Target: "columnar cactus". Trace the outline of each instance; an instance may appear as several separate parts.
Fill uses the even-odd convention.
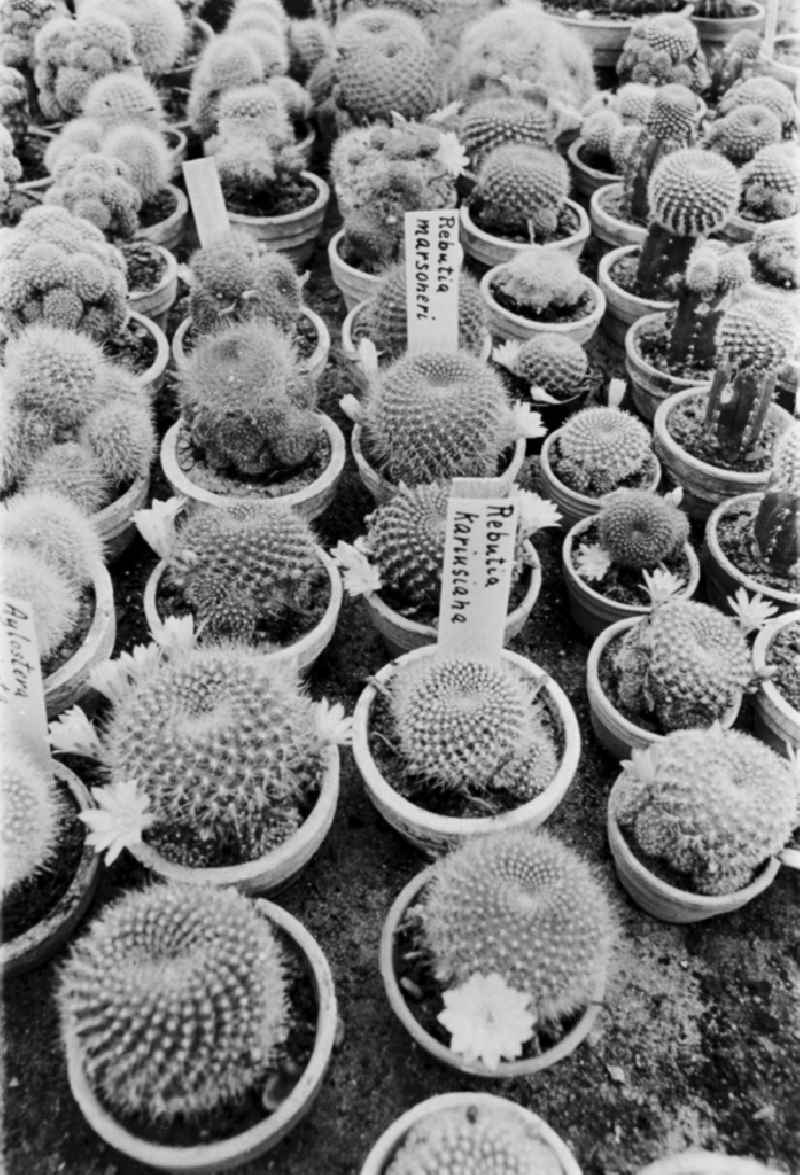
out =
[[[459,139],[471,163],[473,170],[479,166],[485,156],[496,148],[510,143],[543,146],[550,144],[554,131],[554,121],[551,113],[545,105],[514,95],[500,95],[479,100],[469,105],[460,120],[458,130]]]
[[[189,306],[193,327],[201,334],[208,334],[224,325],[256,317],[266,317],[285,333],[292,333],[301,307],[301,284],[294,267],[285,255],[271,252],[260,246],[249,233],[232,231],[212,241],[194,253],[190,260],[192,276]]]
[[[765,106],[751,104],[736,106],[730,113],[712,123],[707,134],[708,144],[738,166],[750,161],[761,148],[781,140],[781,126],[778,116]]]
[[[87,92],[94,81],[109,74],[130,68],[135,65],[133,39],[127,25],[117,17],[106,14],[94,6],[80,13],[74,20],[64,16],[56,16],[41,27],[35,38],[35,79],[38,91],[38,100],[44,116],[49,119],[60,120],[79,114]]]
[[[652,461],[651,437],[646,427],[630,413],[611,407],[583,409],[570,418],[558,431],[554,439],[557,461],[557,473],[560,479],[579,492],[598,497],[617,489],[622,483],[642,474]]]
[[[0,61],[4,65],[33,69],[34,63],[34,39],[39,29],[58,12],[57,0],[0,0]]]
[[[597,519],[601,544],[609,553],[615,565],[639,570],[652,568],[674,556],[686,543],[689,533],[688,517],[669,499],[646,491],[620,490],[605,498]]]
[[[553,237],[558,230],[559,218],[569,192],[569,171],[563,158],[555,152],[542,147],[511,143],[494,149],[485,157],[478,170],[475,188],[471,198],[475,213],[480,216],[480,223],[487,231],[532,242]]]
[[[518,252],[494,274],[491,290],[495,298],[502,299],[502,305],[514,308],[514,312],[537,317],[549,309],[557,311],[577,307],[586,293],[586,279],[580,272],[578,261],[570,253],[541,246],[533,246]]]
[[[0,830],[3,858],[1,890],[3,899],[12,894],[21,885],[34,879],[44,870],[52,865],[57,854],[59,834],[66,817],[66,810],[50,774],[25,751],[6,746],[0,774],[0,804],[3,814]]]
[[[405,353],[407,346],[406,273],[404,264],[400,263],[386,270],[379,288],[366,305],[366,324],[370,338],[381,355],[398,358]],[[462,272],[459,279],[458,328],[458,341],[460,349],[478,355],[487,341],[487,328],[486,309],[477,283],[467,273]]]
[[[800,423],[796,422],[779,437],[774,454],[770,487],[761,499],[755,521],[755,537],[759,552],[769,567],[780,574],[786,575],[800,563]]]
[[[130,182],[128,170],[120,161],[99,153],[82,155],[70,167],[59,170],[52,185],[45,194],[44,204],[62,206],[75,215],[93,224],[111,241],[131,238],[138,227],[142,198],[136,187]]]
[[[686,86],[698,94],[707,88],[710,78],[704,53],[700,47],[696,29],[690,20],[679,14],[662,13],[635,22],[624,44],[616,68],[620,82],[630,81],[660,86],[672,81]]]
[[[689,146],[693,143],[697,112],[697,99],[690,89],[672,82],[655,91],[646,121],[643,126],[631,125],[611,140],[611,157],[623,163],[623,210],[625,217],[637,223],[646,223],[648,215],[648,183],[655,167],[669,153]]]
[[[708,895],[730,894],[748,885],[756,871],[784,847],[796,822],[796,788],[789,765],[770,748],[741,731],[724,730],[717,725],[706,731],[680,730],[656,742],[625,764],[610,794],[611,811],[640,853],[662,862],[686,878],[685,888]]]
[[[88,933],[75,945],[61,976],[58,997],[63,1029],[76,1038],[84,1071],[98,1095],[120,1114],[140,1114],[153,1121],[191,1118],[203,1112],[226,1107],[263,1083],[289,1032],[284,957],[273,930],[251,901],[234,890],[199,886],[157,885],[122,897],[95,919]]]
[[[750,280],[752,272],[747,256],[742,250],[730,247],[719,241],[699,241],[689,256],[684,274],[672,285],[679,303],[670,329],[669,362],[677,366],[683,364],[703,370],[712,370],[716,359],[716,333],[720,320],[731,294],[745,286]]]
[[[608,966],[611,938],[611,918],[605,893],[585,862],[571,849],[545,832],[523,830],[473,839],[436,863],[420,907],[425,942],[431,953],[437,978],[449,987],[466,982],[472,975],[500,974],[510,988],[528,995],[536,1024],[546,1025],[584,1009],[602,984]]]
[[[742,183],[741,212],[745,218],[762,222],[792,218],[800,212],[800,150],[795,143],[772,143],[761,148],[743,170]]]
[[[262,80],[263,74],[261,59],[246,37],[227,34],[211,39],[193,72],[188,107],[188,116],[193,130],[204,139],[213,135],[217,126],[219,96],[229,89],[256,84]]]

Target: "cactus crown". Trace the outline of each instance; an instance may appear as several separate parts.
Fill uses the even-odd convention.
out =
[[[785,219],[795,216],[800,210],[800,150],[793,142],[769,144],[761,148],[743,170],[742,183],[742,206],[744,211],[756,219],[765,220]]]
[[[84,1070],[93,1086],[111,1106],[123,1113],[142,1114],[152,1120],[189,1118],[232,1102],[263,1082],[289,1032],[284,961],[273,930],[251,901],[231,888],[157,885],[126,895],[105,910],[75,946],[60,978],[59,1003],[63,1029],[77,1038]]]
[[[713,123],[708,134],[708,142],[734,164],[740,165],[750,161],[761,148],[771,143],[778,143],[781,138],[781,129],[779,117],[765,106],[751,104],[737,106],[727,115]]]
[[[554,234],[558,226],[558,217],[569,192],[569,171],[563,158],[548,148],[511,143],[496,148],[485,157],[478,170],[473,198],[480,208],[481,223],[488,229],[506,235],[521,235],[526,239]]]
[[[570,418],[553,437],[557,442],[557,473],[560,479],[582,493],[599,496],[617,489],[625,482],[642,474],[652,460],[651,438],[647,428],[630,413],[612,407],[584,408]]]
[[[94,82],[86,94],[83,105],[83,116],[101,125],[105,132],[121,126],[136,124],[158,132],[166,119],[158,93],[146,79],[133,72],[110,74]]]
[[[737,209],[740,192],[740,182],[735,168],[730,162],[714,152],[691,148],[686,148],[671,153],[664,157],[652,173],[648,187],[648,199],[651,222],[680,237],[705,236],[723,227]]]
[[[3,856],[2,883],[3,898],[53,864],[58,848],[58,841],[65,810],[51,776],[45,771],[24,751],[6,747],[0,772],[0,807],[3,817],[0,827]]]
[[[543,246],[532,246],[521,251],[496,271],[492,283],[492,291],[495,295],[500,294],[531,314],[540,314],[549,307],[574,307],[586,296],[587,286],[585,277],[581,274],[577,260],[571,254]]]
[[[671,501],[656,494],[638,490],[620,490],[604,499],[598,518],[600,540],[602,545],[610,554],[614,564],[635,569],[650,569],[670,558],[686,543],[689,535],[688,517]]]
[[[522,342],[513,360],[513,374],[557,399],[569,399],[579,392],[588,373],[589,363],[588,357],[582,346],[569,337],[555,334],[538,333],[532,337]]]
[[[755,104],[771,110],[780,119],[783,135],[789,135],[795,127],[797,119],[797,108],[790,89],[777,79],[763,76],[755,76],[739,81],[731,87],[721,100],[719,106],[719,111],[724,117],[738,106]]]
[[[379,121],[389,121],[395,112],[408,119],[422,119],[437,108],[441,87],[437,57],[418,20],[407,14],[388,7],[355,12],[346,16],[336,28],[335,89],[335,104],[356,124]]]
[[[710,79],[704,54],[699,46],[697,33],[691,21],[675,13],[661,13],[635,22],[617,61],[617,73],[620,80],[660,86],[670,82],[679,83],[700,94],[707,86]]]
[[[551,139],[553,132],[552,118],[545,107],[522,97],[510,95],[482,99],[468,106],[459,124],[459,139],[474,169],[485,156],[499,146],[511,143],[545,146]]]
[[[52,564],[47,562],[41,553],[21,546],[0,552],[0,592],[9,597],[28,601],[32,608],[36,640],[40,659],[44,661],[55,655],[63,641],[74,629],[79,617],[79,590]]]
[[[524,830],[474,838],[436,863],[421,908],[424,938],[432,954],[436,976],[449,987],[461,984],[476,974],[500,974],[511,988],[529,995],[537,1024],[549,1024],[584,1008],[602,984],[607,966],[611,939],[611,919],[605,894],[588,867],[571,849],[543,831]]]
[[[748,885],[754,872],[786,844],[796,817],[796,790],[789,765],[772,750],[742,731],[724,730],[717,725],[706,731],[680,730],[656,742],[625,764],[611,792],[610,806],[621,828],[629,833],[641,853],[662,861],[687,879],[686,887],[703,894],[728,894]]]
[[[772,284],[782,288],[793,289],[800,289],[800,240],[796,232],[791,227],[784,229],[763,229],[756,233],[751,248],[751,258],[758,271]]]
[[[786,363],[794,349],[795,333],[790,317],[776,299],[754,292],[744,294],[729,307],[720,322],[716,337],[717,351],[722,362],[738,371],[746,370],[760,372],[775,371]]]
[[[301,305],[301,286],[299,278],[291,262],[286,256],[260,248],[248,233],[232,231],[214,240],[193,254],[190,261],[192,276],[189,307],[193,325],[200,334],[207,334],[227,323],[241,321],[254,317],[266,317],[285,333],[293,332]]]
[[[367,330],[379,353],[395,358],[402,356],[407,349],[406,270],[402,262],[386,271],[376,292],[366,305]],[[460,348],[474,354],[481,353],[487,338],[486,310],[478,285],[470,275],[462,271],[459,280],[459,308],[458,339]]]

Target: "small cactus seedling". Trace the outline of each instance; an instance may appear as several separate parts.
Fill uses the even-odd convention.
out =
[[[500,95],[479,100],[469,105],[460,120],[458,132],[459,139],[470,162],[473,170],[479,167],[484,158],[498,147],[510,144],[545,147],[550,144],[554,133],[554,120],[547,108],[536,102],[514,95]]]
[[[781,141],[781,127],[779,117],[767,107],[752,104],[736,106],[730,113],[711,124],[706,139],[708,145],[719,152],[738,167],[751,160],[762,147]]]

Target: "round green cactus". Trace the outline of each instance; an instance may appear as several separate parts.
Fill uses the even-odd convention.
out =
[[[649,132],[660,140],[675,139],[685,144],[690,136],[697,118],[697,98],[688,87],[675,83],[671,83],[657,89],[652,98],[645,124]]]
[[[4,751],[0,776],[0,806],[4,817],[0,825],[0,840],[3,855],[2,896],[6,897],[22,884],[31,880],[53,864],[58,850],[59,833],[65,820],[66,810],[50,774],[24,750],[7,746]]]
[[[512,143],[545,146],[553,134],[553,120],[544,106],[524,98],[510,95],[481,99],[468,106],[459,123],[458,136],[474,170],[486,155],[501,146]]]
[[[580,136],[587,152],[594,157],[611,157],[612,142],[624,127],[619,115],[614,109],[609,107],[594,111],[585,118],[581,126]]]
[[[120,126],[141,125],[152,131],[158,132],[166,120],[157,91],[145,78],[133,72],[111,74],[95,81],[87,92],[83,105],[83,116],[101,126],[105,133]]]
[[[0,0],[0,61],[3,65],[15,67],[34,67],[34,38],[39,29],[58,12],[57,0]]]
[[[796,818],[796,788],[789,765],[767,746],[742,732],[713,726],[709,731],[680,730],[654,743],[626,763],[611,792],[610,807],[618,823],[642,854],[655,858],[687,878],[687,887],[701,894],[718,895],[732,893],[751,882],[754,872],[786,845]]]
[[[661,227],[674,236],[683,237],[706,236],[721,229],[737,209],[740,192],[739,178],[735,168],[727,159],[713,152],[694,148],[685,148],[671,153],[663,158],[651,175],[648,187],[648,195],[651,223]]]
[[[618,88],[616,95],[616,109],[624,124],[634,123],[643,124],[647,121],[653,102],[659,91],[646,84],[634,82],[628,82]]]
[[[393,495],[389,501],[367,517],[367,544],[380,573],[382,583],[414,607],[436,607],[439,600],[444,553],[445,525],[449,490],[446,484],[434,483],[410,487],[403,485]]]
[[[79,589],[92,580],[95,569],[102,559],[102,546],[98,533],[86,515],[71,501],[54,493],[25,491],[11,496],[0,509],[0,542],[5,550],[23,549],[32,552],[58,571],[73,588]]]
[[[188,117],[193,130],[203,138],[208,138],[216,132],[219,98],[224,92],[232,88],[251,85],[261,82],[263,75],[262,62],[256,50],[243,35],[226,34],[211,39],[193,72],[188,107]]]
[[[89,412],[98,407],[102,401],[99,382],[104,360],[100,348],[85,336],[53,327],[33,325],[9,342],[6,348],[4,378],[7,401],[14,411],[23,411],[35,417],[40,438],[38,450],[79,426]]]
[[[768,108],[780,119],[783,136],[789,136],[796,127],[797,119],[797,108],[790,89],[777,79],[763,76],[754,76],[740,81],[730,88],[721,100],[719,106],[720,115],[725,116],[738,106],[754,104]]]
[[[127,488],[135,479],[142,477],[148,470],[156,448],[156,436],[147,401],[141,393],[135,377],[119,373],[116,383],[117,389],[124,392],[123,398],[110,400],[104,404],[85,421],[79,439],[92,456],[103,477],[107,493]]]
[[[764,221],[787,219],[796,215],[800,209],[800,149],[793,142],[770,144],[761,148],[743,170],[742,181],[742,208],[745,215],[757,220]]]
[[[45,194],[44,203],[58,205],[95,225],[110,240],[130,239],[138,227],[142,195],[130,181],[127,167],[120,161],[102,154],[82,155],[70,168],[64,168],[54,183]]]
[[[674,13],[661,13],[635,22],[625,42],[617,62],[617,74],[621,82],[630,81],[658,86],[675,81],[699,94],[708,86],[710,79],[704,54],[700,47],[696,30],[689,19]]]
[[[637,569],[651,569],[672,556],[686,543],[689,533],[688,517],[668,499],[646,491],[620,490],[605,499],[598,517],[599,536],[602,546],[608,550],[615,565]]]
[[[420,24],[408,14],[388,9],[357,11],[344,18],[336,29],[335,88],[335,104],[354,123],[389,121],[395,112],[409,119],[421,119],[436,110],[442,88],[436,55]]]
[[[545,832],[525,830],[475,838],[436,863],[421,905],[424,940],[431,953],[437,978],[448,987],[463,984],[473,975],[500,974],[512,989],[529,995],[536,1024],[548,1024],[584,1009],[594,997],[607,971],[611,939],[611,918],[605,893],[587,865],[573,850]]]
[[[366,323],[369,336],[380,353],[395,358],[402,356],[407,348],[406,274],[405,265],[400,263],[387,270],[380,285],[366,306]],[[458,321],[458,342],[461,349],[477,355],[482,351],[487,339],[486,309],[477,282],[463,271],[459,278]]]
[[[110,1106],[124,1114],[141,1114],[154,1121],[191,1117],[232,1103],[263,1083],[289,1031],[284,957],[273,930],[248,899],[230,888],[159,885],[126,895],[105,910],[74,948],[61,976],[58,996],[63,1028],[75,1036],[88,1081]]]
[[[612,407],[584,408],[570,418],[554,435],[557,440],[557,471],[559,478],[580,492],[597,497],[615,490],[624,482],[642,473],[652,459],[651,437],[646,427],[630,413]]]
[[[766,107],[752,104],[737,106],[727,115],[711,124],[707,142],[733,163],[739,166],[751,160],[763,146],[781,141],[781,126],[778,116]]]
[[[53,655],[77,624],[79,612],[79,591],[53,564],[46,562],[40,553],[28,548],[17,547],[2,551],[0,562],[0,592],[9,597],[27,601],[32,608],[35,634],[40,658],[45,659]]]
[[[565,251],[552,249],[542,245],[529,247],[516,253],[512,259],[500,267],[494,275],[491,288],[495,297],[501,295],[513,305],[533,315],[540,314],[549,308],[565,308],[577,306],[586,292],[586,280],[580,271],[577,259]]]
[[[285,255],[269,251],[259,246],[249,233],[232,231],[213,240],[193,254],[190,260],[192,274],[189,307],[193,325],[200,334],[207,334],[226,324],[256,317],[269,319],[284,333],[293,333],[301,307],[302,290],[299,278],[291,262]]]
[[[565,160],[555,152],[542,147],[511,143],[497,148],[485,157],[478,171],[472,199],[480,208],[481,223],[487,230],[510,236],[523,236],[526,240],[554,234],[558,226],[558,217],[569,192],[569,172]]]
[[[719,324],[716,337],[717,352],[722,362],[737,370],[765,372],[779,369],[787,362],[793,352],[796,336],[791,317],[775,299],[755,291],[744,294],[729,306]]]

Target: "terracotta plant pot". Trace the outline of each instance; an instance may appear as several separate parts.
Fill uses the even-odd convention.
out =
[[[754,881],[742,889],[726,895],[705,895],[679,889],[663,881],[648,869],[632,852],[619,827],[613,811],[614,793],[612,788],[608,803],[607,834],[618,878],[633,901],[650,915],[664,922],[683,924],[699,922],[738,910],[769,887],[780,869],[780,858],[771,858]]]
[[[70,937],[75,928],[86,912],[95,892],[99,870],[99,859],[92,847],[85,842],[77,869],[67,889],[44,919],[20,935],[0,945],[0,968],[4,981],[38,967],[55,954]],[[52,773],[68,788],[79,809],[85,811],[95,806],[86,788],[78,776],[59,762],[51,760]]]
[[[567,588],[571,616],[580,629],[588,636],[595,637],[610,625],[620,620],[646,615],[651,609],[646,605],[634,605],[615,601],[595,590],[589,582],[580,577],[574,566],[572,554],[576,541],[592,523],[594,517],[587,517],[580,520],[567,532],[562,545],[562,572]],[[684,545],[684,551],[689,567],[689,579],[679,598],[688,599],[694,595],[700,581],[700,568],[698,558],[689,542]]]
[[[399,656],[412,650],[435,644],[438,632],[435,626],[408,619],[403,614],[392,609],[376,591],[365,595],[364,600],[371,622],[380,635],[384,644],[392,656]],[[524,571],[529,580],[523,600],[508,616],[504,632],[504,645],[508,643],[522,631],[540,594],[542,575],[539,560],[537,555],[535,563]]]
[[[99,1101],[85,1074],[78,1042],[74,1033],[68,1033],[65,1038],[68,1078],[72,1094],[88,1124],[112,1148],[147,1167],[172,1172],[191,1172],[195,1175],[233,1169],[266,1153],[288,1134],[309,1111],[322,1084],[334,1045],[337,1029],[337,1001],[329,965],[316,941],[296,919],[278,906],[262,899],[257,902],[259,912],[288,936],[305,956],[313,976],[318,1011],[315,1041],[308,1065],[287,1098],[261,1122],[241,1133],[220,1141],[187,1146],[168,1146],[150,1142],[133,1135],[115,1120]]]
[[[307,671],[324,652],[334,635],[343,598],[342,582],[336,564],[321,549],[319,553],[329,577],[329,602],[323,615],[316,625],[296,641],[276,651],[264,654],[264,659],[273,662],[277,660],[296,660],[299,673]],[[156,635],[164,625],[157,607],[158,586],[166,568],[165,561],[160,561],[149,576],[144,588],[143,607],[145,616],[150,632]]]
[[[755,493],[740,495],[724,500],[711,513],[707,522],[701,556],[704,586],[709,603],[724,612],[732,613],[726,599],[742,587],[749,595],[759,594],[776,608],[780,614],[800,608],[800,592],[783,591],[772,587],[740,571],[722,550],[719,539],[719,526],[725,515],[738,506],[758,502],[762,495]]]
[[[642,1169],[637,1175],[782,1175],[776,1168],[768,1167],[756,1160],[742,1157],[736,1157],[705,1151],[694,1150],[680,1155],[671,1156],[657,1161]]]
[[[644,749],[662,739],[663,735],[646,730],[625,717],[613,704],[603,690],[599,678],[599,666],[602,655],[610,642],[627,632],[631,627],[640,622],[640,618],[620,620],[605,628],[596,638],[590,650],[587,661],[586,682],[592,728],[598,740],[607,752],[620,761],[629,758],[633,749]],[[732,727],[738,715],[742,700],[740,693],[730,708],[720,719],[720,725],[726,729]]]
[[[368,274],[344,262],[339,253],[339,249],[344,238],[344,229],[340,229],[331,237],[328,247],[329,264],[332,280],[343,295],[348,312],[373,295],[382,280],[382,275]]]
[[[753,0],[750,4],[751,12],[745,15],[725,18],[716,18],[693,15],[691,19],[696,28],[702,49],[707,54],[722,50],[738,32],[745,30],[761,34],[764,30],[765,18],[765,6]]]
[[[386,479],[370,465],[362,449],[362,425],[355,424],[351,434],[351,450],[361,481],[379,504],[386,502],[397,492],[397,486]],[[524,438],[519,438],[515,445],[512,459],[500,475],[508,492],[515,482],[524,462],[525,456],[526,442]]]
[[[688,398],[708,394],[708,387],[694,386],[669,396],[657,409],[653,422],[655,450],[671,483],[683,487],[682,505],[691,518],[704,521],[719,503],[748,492],[763,492],[769,483],[771,470],[767,469],[760,472],[746,472],[725,470],[693,457],[674,440],[669,430],[668,423],[671,412]],[[774,403],[770,408],[767,419],[776,424],[781,431],[789,427],[792,417]]]
[[[412,1127],[439,1113],[461,1109],[465,1114],[482,1113],[490,1120],[501,1113],[514,1115],[534,1138],[546,1144],[558,1160],[563,1175],[581,1175],[579,1167],[565,1143],[543,1120],[526,1108],[500,1097],[482,1092],[457,1092],[434,1096],[414,1106],[391,1124],[374,1145],[361,1168],[361,1175],[385,1175],[390,1162]]]
[[[622,183],[616,182],[597,187],[591,196],[590,209],[593,236],[600,242],[615,250],[625,246],[641,246],[646,238],[647,228],[623,219],[609,206],[612,202],[616,203],[622,193]]]
[[[169,358],[169,345],[163,331],[150,319],[135,310],[131,310],[128,316],[147,328],[153,337],[157,348],[155,357],[150,367],[141,372],[136,373],[136,377],[142,385],[150,390],[151,394],[155,393],[161,385],[164,379]]]
[[[60,667],[45,678],[43,684],[48,719],[52,719],[73,705],[85,694],[89,687],[88,680],[92,669],[110,657],[114,646],[116,631],[116,624],[112,581],[104,564],[98,563],[93,568],[92,581],[95,599],[92,621],[83,643]]]
[[[451,817],[431,812],[402,797],[382,776],[369,749],[369,730],[372,708],[376,695],[376,686],[370,683],[359,696],[353,718],[353,754],[370,800],[386,821],[408,841],[429,856],[437,856],[476,836],[501,830],[538,827],[552,813],[563,798],[576,772],[580,756],[580,734],[572,705],[557,683],[528,659],[504,649],[501,660],[533,681],[545,678],[543,687],[552,709],[558,713],[562,724],[564,748],[557,773],[545,790],[533,799],[508,812],[488,817]],[[435,647],[428,646],[411,651],[384,666],[374,677],[379,686],[389,681],[399,665],[422,661],[435,655]]]
[[[572,186],[579,198],[586,202],[590,201],[593,194],[599,188],[619,182],[621,178],[617,173],[604,171],[584,163],[580,154],[581,150],[584,145],[584,140],[579,137],[570,144],[567,155],[572,181]]]
[[[104,556],[107,562],[112,562],[129,546],[136,533],[133,515],[135,511],[144,507],[148,499],[150,483],[149,477],[142,476],[132,483],[130,487],[118,498],[92,517],[95,527],[98,531],[103,542]]]
[[[479,228],[472,218],[468,207],[464,204],[460,210],[460,238],[465,254],[483,266],[493,267],[508,261],[528,247],[530,243],[518,242],[489,233]],[[547,243],[546,247],[567,252],[576,258],[580,256],[590,236],[590,224],[585,210],[573,200],[567,200],[566,204],[578,218],[578,228],[570,235],[560,240]]]
[[[185,194],[173,185],[168,185],[175,198],[175,209],[168,217],[161,221],[148,227],[140,227],[135,234],[135,239],[148,240],[174,253],[182,242],[188,219],[189,209],[188,199]]]
[[[317,194],[311,204],[294,212],[273,216],[252,216],[228,211],[231,228],[247,231],[257,240],[272,249],[285,254],[299,267],[305,264],[311,256],[321,230],[330,195],[328,184],[313,173],[304,170],[302,177],[314,186]]]
[[[763,222],[745,218],[737,212],[733,214],[726,223],[722,234],[725,239],[734,243],[747,243],[752,241],[759,230],[764,229],[776,232],[790,232],[796,235],[800,232],[800,215]]]
[[[394,965],[394,946],[400,923],[408,908],[414,905],[422,889],[431,879],[433,866],[429,866],[410,880],[395,900],[384,923],[380,947],[380,968],[385,991],[392,1010],[416,1044],[438,1061],[461,1072],[487,1079],[500,1080],[533,1075],[551,1067],[571,1054],[592,1030],[599,1014],[604,990],[603,976],[598,977],[594,998],[576,1024],[556,1045],[542,1053],[528,1059],[500,1062],[495,1069],[490,1069],[481,1063],[468,1061],[429,1034],[413,1015],[399,984]]]
[[[677,391],[699,386],[696,379],[685,379],[660,370],[642,357],[641,346],[642,339],[652,333],[658,333],[663,327],[666,316],[661,313],[645,315],[632,324],[625,335],[625,364],[631,390],[631,396],[637,412],[648,423],[652,421],[660,404]]]
[[[333,500],[338,482],[343,472],[346,454],[344,437],[335,423],[323,414],[318,414],[318,418],[328,438],[331,452],[328,466],[315,480],[301,489],[289,494],[277,495],[269,500],[278,501],[292,508],[309,521],[321,514]],[[224,507],[254,500],[246,495],[227,495],[211,492],[196,484],[179,466],[176,455],[176,443],[181,423],[180,419],[166,433],[161,444],[160,457],[162,469],[175,494]]]
[[[327,366],[330,349],[330,334],[327,326],[322,318],[308,306],[301,306],[300,316],[311,322],[316,332],[317,341],[314,350],[307,360],[301,360],[300,365],[314,381],[318,380]],[[187,354],[184,348],[185,337],[192,324],[192,317],[186,317],[181,322],[173,335],[171,346],[171,353],[175,367],[179,370],[185,370],[187,363]]]
[[[755,701],[754,733],[780,754],[785,755],[788,747],[796,751],[800,748],[800,711],[793,707],[772,681],[762,679]],[[800,622],[800,610],[785,613],[765,625],[756,636],[753,648],[754,665],[757,672],[764,672],[767,668],[768,651],[773,641],[783,629]]]
[[[487,271],[480,283],[482,296],[487,307],[489,328],[493,337],[503,339],[516,339],[523,340],[547,334],[557,334],[563,338],[568,338],[579,344],[585,344],[593,337],[606,310],[605,296],[599,286],[588,278],[584,278],[586,289],[592,300],[592,309],[582,318],[574,322],[540,323],[524,316],[515,314],[502,307],[496,300],[492,291],[492,283],[503,266],[497,265]]]
[[[561,525],[563,529],[568,529],[581,519],[598,513],[601,507],[601,498],[591,496],[575,491],[559,480],[553,468],[550,455],[554,443],[558,436],[558,430],[545,437],[540,453],[540,480],[543,495],[557,505],[562,515]],[[654,454],[651,459],[651,473],[645,488],[655,493],[660,481],[661,469],[658,461]]]
[[[624,347],[626,332],[635,321],[646,315],[669,310],[673,302],[642,298],[626,291],[616,283],[611,272],[612,268],[618,260],[638,253],[638,246],[630,245],[614,249],[601,258],[598,268],[598,283],[606,298],[607,306],[601,329],[608,339],[620,347]]]
[[[175,300],[177,292],[177,264],[172,253],[159,245],[151,244],[153,248],[163,260],[165,267],[161,278],[156,286],[148,290],[130,292],[128,302],[131,310],[142,316],[150,319],[163,334],[166,327],[168,313]]]
[[[615,67],[624,43],[632,28],[632,21],[604,19],[589,14],[585,20],[560,15],[556,15],[559,24],[568,29],[590,49],[594,67],[608,69]]]

